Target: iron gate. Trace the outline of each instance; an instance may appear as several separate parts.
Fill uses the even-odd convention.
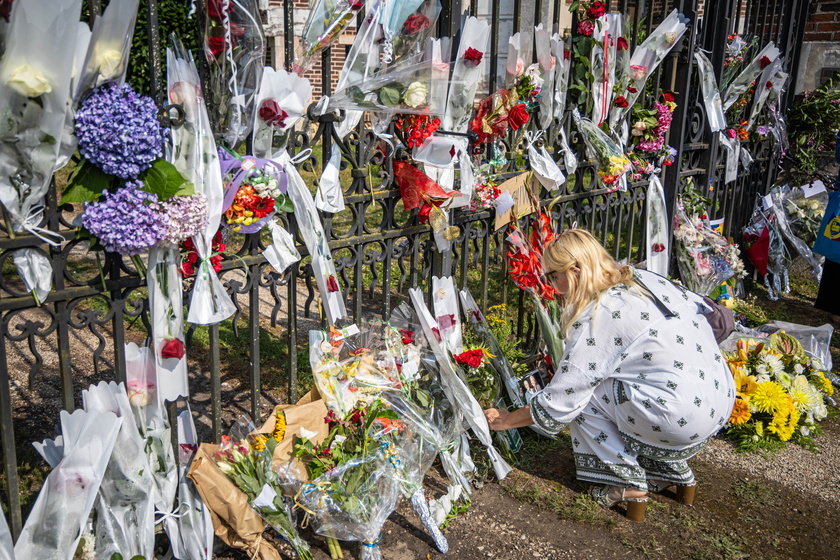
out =
[[[114,254],[90,254],[85,241],[76,239],[72,218],[79,208],[59,204],[55,184],[50,191],[42,226],[62,235],[66,241],[60,248],[48,247],[30,235],[14,235],[0,222],[0,440],[3,456],[6,509],[14,535],[19,535],[23,519],[21,501],[30,502],[37,485],[21,488],[19,456],[30,457],[29,442],[47,437],[60,409],[73,410],[79,403],[79,389],[101,379],[125,380],[125,342],[142,342],[150,329],[144,281],[129,260]],[[392,182],[392,162],[404,154],[383,149],[370,129],[361,128],[343,140],[334,133],[337,114],[308,114],[313,127],[295,133],[293,151],[316,148],[315,154],[299,165],[307,179],[318,176],[336,142],[352,181],[344,186],[347,211],[337,215],[322,215],[351,318],[370,312],[386,318],[409,286],[429,287],[431,276],[453,274],[459,286],[469,286],[484,310],[491,303],[509,302],[516,308],[518,332],[531,340],[535,328],[526,311],[525,297],[504,279],[503,232],[495,232],[490,211],[457,213],[452,222],[461,232],[450,255],[437,253],[428,227],[403,210],[399,192]],[[231,235],[221,278],[237,307],[235,316],[220,324],[191,330],[190,382],[195,395],[191,405],[205,437],[219,440],[224,419],[242,411],[256,418],[279,399],[295,400],[299,392],[300,354],[305,357],[305,329],[321,325],[314,280],[308,257],[279,275],[264,261],[259,235]],[[655,0],[608,1],[609,7],[630,15],[634,28],[646,34],[675,7],[691,20],[689,32],[652,78],[661,88],[676,92],[678,102],[669,141],[678,151],[677,164],[663,172],[669,205],[690,177],[720,202],[728,235],[737,235],[747,218],[756,194],[764,192],[774,180],[777,156],[767,143],[750,147],[757,161],[730,186],[723,183],[723,159],[715,136],[709,133],[692,56],[695,49],[708,49],[719,73],[727,33],[736,31],[778,43],[792,75],[796,74],[808,0]],[[575,222],[592,231],[618,260],[639,261],[643,252],[645,183],[632,183],[627,192],[607,194],[598,184],[593,164],[582,163],[564,187],[551,212],[561,230]],[[500,13],[512,10],[512,29],[526,29],[538,21],[558,26],[564,1],[472,0],[468,2],[444,2],[438,32],[457,38],[461,6],[471,14],[488,13],[491,20],[491,68],[497,68],[508,40],[500,28]],[[30,247],[48,256],[54,268],[54,289],[41,306],[26,292],[12,264],[12,251]],[[156,0],[140,2],[148,21],[152,96],[162,105],[164,96]],[[290,67],[293,53],[293,0],[284,0],[285,62]],[[559,152],[558,129],[565,126],[582,159],[582,145],[566,119],[552,124],[545,137],[550,151]],[[512,156],[518,147],[507,144],[506,177],[525,171]],[[324,93],[330,93],[330,50],[322,58]],[[495,90],[503,78],[490,71],[483,96]],[[100,10],[99,0],[89,1],[93,15]],[[298,238],[298,249],[305,255],[306,248]]]

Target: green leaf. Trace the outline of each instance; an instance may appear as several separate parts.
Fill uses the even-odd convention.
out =
[[[579,1],[575,0],[569,7],[569,13],[573,13],[578,10],[580,4]]]
[[[164,201],[176,195],[184,195],[195,194],[194,186],[186,181],[186,180],[171,163],[161,159],[157,159],[151,167],[142,173],[139,178],[145,185],[142,190],[157,195],[160,200]]]
[[[294,213],[294,206],[290,198],[286,194],[282,194],[275,199],[275,209],[277,212]]]
[[[98,200],[104,191],[109,189],[113,180],[113,176],[107,174],[88,161],[86,159],[81,165],[77,166],[69,178],[68,183],[63,192],[60,203],[79,203],[92,202]]]
[[[349,94],[354,103],[360,104],[365,102],[365,95],[363,91],[357,86],[351,86],[347,89]]]
[[[400,90],[393,87],[385,86],[378,91],[379,100],[381,104],[387,107],[395,107],[400,103],[401,99]]]

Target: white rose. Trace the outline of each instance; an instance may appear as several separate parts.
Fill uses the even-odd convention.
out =
[[[108,80],[116,77],[122,73],[122,53],[118,50],[111,49],[103,52],[97,52],[96,59],[99,70],[100,77],[105,80]]]
[[[6,83],[19,93],[27,97],[34,98],[51,91],[52,87],[45,75],[39,72],[28,65],[24,65],[13,70]]]
[[[426,102],[427,90],[423,83],[416,81],[410,84],[406,90],[403,101],[409,107],[415,108]]]

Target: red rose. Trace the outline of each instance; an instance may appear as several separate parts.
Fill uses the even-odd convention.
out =
[[[468,66],[475,67],[481,62],[483,55],[482,51],[469,47],[465,52],[464,57],[464,61]]]
[[[658,253],[662,252],[666,249],[665,248],[664,244],[660,243],[652,244],[652,248],[653,252]]]
[[[593,21],[586,19],[588,20],[582,20],[578,22],[577,30],[578,34],[586,36],[591,36],[594,31],[595,25]]]
[[[627,42],[623,37],[619,37],[617,41],[617,49],[620,50],[628,50],[629,46]]]
[[[761,69],[763,69],[768,66],[771,62],[771,61],[768,56],[763,56],[759,61],[759,65]]]
[[[326,287],[328,292],[331,293],[338,292],[339,288],[336,279],[333,275],[328,275],[326,282]]]
[[[364,0],[348,0],[348,5],[351,10],[356,11],[361,10],[364,6]]]
[[[673,94],[667,92],[663,94],[663,98],[665,102],[674,102],[675,98]]]
[[[613,102],[614,105],[621,108],[626,108],[629,104],[626,98],[622,96],[617,96]]]
[[[406,19],[403,27],[407,34],[414,34],[427,28],[430,26],[430,20],[424,14],[414,14]]]
[[[280,108],[279,104],[275,101],[270,99],[266,99],[261,103],[259,111],[259,116],[264,120],[267,125],[272,126],[285,127],[285,120],[288,116],[288,114]]]
[[[225,51],[226,46],[226,42],[224,37],[220,36],[207,37],[207,48],[210,52],[214,59],[218,59],[219,55]]]
[[[766,87],[767,89],[771,89],[773,87],[773,83],[771,81],[767,81],[766,83]]]
[[[563,53],[564,59],[565,60],[569,60],[570,58],[571,52],[568,50],[564,49],[564,55]]]
[[[180,360],[185,354],[185,347],[183,342],[176,338],[165,340],[161,348],[161,359],[175,358]]]
[[[529,119],[529,115],[525,103],[517,103],[509,112],[508,117],[509,125],[512,130],[516,130],[527,123]]]
[[[636,93],[638,92],[637,88],[636,88],[632,86],[628,86],[627,90],[631,93]]]
[[[737,135],[736,131],[733,129],[731,128],[726,130],[726,134],[732,139],[734,139]]]
[[[221,21],[224,16],[225,8],[225,0],[207,0],[206,5],[207,15],[214,20]],[[232,13],[234,10],[234,4],[233,0],[228,0],[226,13]]]
[[[192,264],[188,262],[183,262],[180,269],[183,277],[189,277],[193,276],[195,272],[194,268]]]
[[[399,333],[403,344],[413,344],[415,335],[413,331],[406,329],[399,329]]]
[[[439,326],[442,330],[449,330],[456,326],[457,323],[454,314],[445,314],[437,317],[437,322]]]
[[[596,19],[602,16],[606,13],[607,9],[605,3],[601,1],[596,1],[591,4],[590,8],[586,12],[586,16],[592,19]]]
[[[474,369],[478,368],[482,365],[484,353],[481,349],[476,349],[467,351],[453,356],[457,364],[465,365],[470,368]]]

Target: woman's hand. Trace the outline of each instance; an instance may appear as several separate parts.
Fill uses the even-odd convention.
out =
[[[484,410],[484,413],[491,430],[503,431],[511,428],[507,424],[507,420],[511,413],[505,409],[491,408]]]

